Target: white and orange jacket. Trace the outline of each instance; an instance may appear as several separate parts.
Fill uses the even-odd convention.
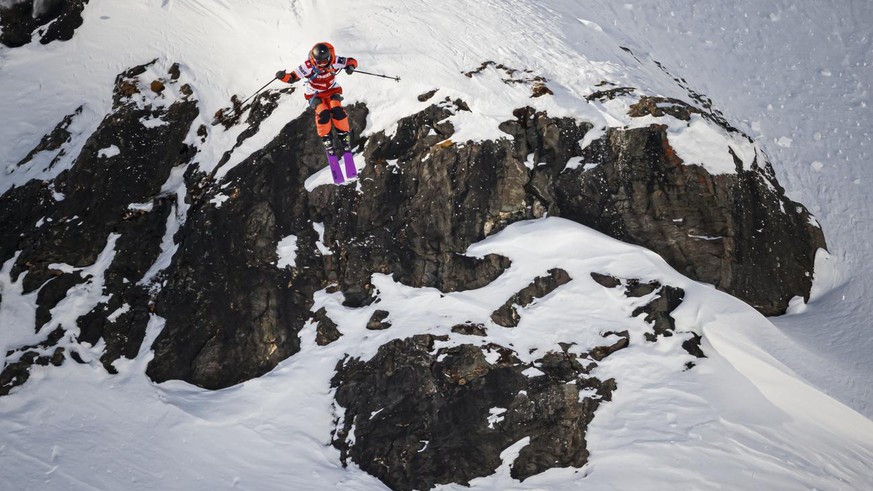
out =
[[[336,80],[336,74],[349,66],[357,68],[357,61],[351,57],[336,56],[332,45],[326,43],[331,51],[331,62],[325,67],[317,66],[310,58],[287,74],[280,80],[287,83],[293,83],[299,80],[306,80],[304,97],[309,100],[316,96],[323,97],[343,92]]]

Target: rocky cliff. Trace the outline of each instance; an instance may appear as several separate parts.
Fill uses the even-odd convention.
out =
[[[379,301],[371,278],[380,272],[407,286],[432,288],[444,293],[477,289],[493,282],[511,266],[508,258],[465,256],[468,247],[516,222],[550,216],[564,217],[656,252],[682,273],[739,297],[766,314],[782,314],[792,297],[809,295],[815,251],[825,245],[823,235],[804,207],[786,198],[763,154],[748,162],[734,154],[735,172],[711,174],[705,167],[682,162],[658,118],[683,121],[702,116],[708,124],[747,140],[713,113],[681,101],[637,97],[630,116],[656,119],[651,124],[606,130],[591,139],[592,124],[521,107],[500,128],[507,138],[477,142],[454,141],[449,115],[470,110],[464,102],[426,93],[432,105],[401,120],[393,134],[379,132],[353,142],[366,163],[355,185],[309,187],[306,181],[326,164],[308,111],[288,122],[272,141],[220,175],[201,170],[193,158],[210,131],[192,125],[200,109],[177,64],[156,78],[151,63],[118,75],[113,108],[87,142],[71,167],[50,181],[31,181],[0,195],[0,261],[25,292],[38,295],[33,329],[42,341],[9,349],[0,379],[0,394],[26,382],[30,365],[82,361],[79,351],[99,349],[101,362],[111,373],[115,359],[137,356],[151,318],[164,319],[147,372],[156,383],[177,378],[210,389],[227,387],[264,374],[301,349],[300,330],[317,324],[319,345],[330,344],[343,334],[323,310],[312,312],[317,292],[341,292],[346,307],[359,308]],[[501,450],[523,438],[531,438],[511,469],[521,480],[552,466],[582,466],[586,461],[585,430],[596,409],[621,383],[589,374],[598,361],[629,345],[627,333],[606,332],[602,344],[581,353],[553,349],[533,363],[522,362],[510,345],[470,343],[439,347],[435,336],[423,335],[385,343],[372,359],[340,359],[333,383],[338,406],[345,409],[332,440],[346,462],[351,460],[395,489],[426,489],[440,483],[461,482],[495,471]],[[594,277],[605,288],[619,288],[630,297],[653,296],[637,313],[651,323],[650,343],[675,333],[669,313],[683,301],[681,289],[604,275]],[[485,324],[459,324],[453,332],[470,339],[486,336],[489,328],[513,329],[521,309],[575,279],[556,267],[516,293]],[[270,117],[283,93],[269,90],[244,109],[244,118],[223,123],[247,125],[237,145],[258,132],[261,122]],[[40,154],[63,155],[72,114],[11,170],[24,172]],[[290,236],[295,239],[296,261],[277,268],[277,243]],[[354,134],[362,134],[371,108],[359,103],[348,107]],[[101,292],[97,304],[65,303],[81,290]],[[703,357],[698,334],[683,333],[685,351]],[[496,406],[507,411],[496,427],[476,416]],[[391,329],[388,312],[376,313],[367,328]],[[447,455],[464,455],[464,465],[446,465]],[[549,376],[531,378],[522,373],[532,367]],[[172,182],[183,183],[184,193],[168,192]],[[617,97],[615,91],[592,94],[592,98]],[[379,419],[370,415],[390,405]]]

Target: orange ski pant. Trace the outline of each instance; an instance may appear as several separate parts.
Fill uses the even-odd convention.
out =
[[[318,136],[322,137],[326,136],[330,133],[332,126],[341,132],[349,132],[349,124],[347,114],[341,104],[342,97],[337,93],[326,98],[320,98],[315,107],[315,119]]]

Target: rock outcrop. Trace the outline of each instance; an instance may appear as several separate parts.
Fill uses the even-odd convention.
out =
[[[21,281],[25,293],[39,290],[34,331],[46,333],[46,341],[39,347],[20,347],[7,353],[7,364],[53,352],[61,340],[77,342],[94,346],[102,339],[106,345],[100,361],[112,372],[112,362],[122,356],[132,358],[137,354],[144,336],[150,308],[149,285],[138,284],[158,258],[168,218],[177,208],[174,195],[163,195],[160,190],[174,168],[187,164],[193,153],[184,141],[198,110],[189,90],[168,74],[166,83],[182,85],[181,92],[189,94],[166,106],[142,102],[154,95],[139,78],[150,65],[142,65],[121,74],[116,81],[116,101],[114,112],[106,117],[85,144],[72,167],[50,182],[33,181],[5,193],[0,199],[0,223],[4,223],[4,232],[0,241],[0,263],[16,257],[10,276]],[[72,322],[53,318],[51,311],[75,288],[91,288],[103,293],[100,303],[64,313],[73,316]],[[99,277],[88,269],[101,259],[111,263]],[[143,121],[158,121],[162,124],[144,125]],[[17,384],[27,378],[23,375],[14,378]],[[26,166],[29,160],[25,159],[18,167]],[[2,390],[10,390],[11,381]]]
[[[71,39],[75,31],[83,23],[82,12],[89,0],[22,0],[12,2],[7,6],[0,6],[0,43],[10,47],[17,47],[30,43],[35,34],[41,44],[46,44],[58,40],[65,41]]]
[[[600,403],[611,400],[613,392],[621,387],[621,380],[596,378],[592,374],[602,361],[632,344],[629,331],[603,331],[601,341],[581,351],[570,342],[557,342],[556,349],[525,363],[511,347],[476,340],[485,333],[451,329],[470,338],[450,341],[449,336],[418,335],[385,343],[369,361],[350,357],[338,363],[334,380],[337,421],[333,442],[347,466],[351,461],[395,490],[428,489],[447,483],[469,484],[472,479],[493,474],[504,463],[500,454],[517,443],[522,448],[509,464],[511,476],[521,481],[551,468],[584,466],[588,460],[586,433]],[[691,332],[678,332],[669,314],[682,303],[683,290],[667,285],[595,274],[591,276],[605,288],[618,289],[627,299],[644,301],[629,317],[645,314],[646,329],[639,338],[644,343],[656,343],[660,337],[679,336],[685,340],[681,347],[696,357],[704,356],[699,347],[699,336]],[[545,278],[567,278],[559,269],[535,283],[544,283]],[[525,287],[509,300],[522,298],[531,293],[531,287]]]
[[[470,109],[461,100],[444,100],[400,121],[394,134],[377,133],[354,144],[367,163],[356,186],[320,186],[307,191],[306,180],[323,166],[323,154],[308,111],[286,125],[272,142],[229,171],[218,184],[194,165],[185,171],[186,203],[175,203],[176,195],[160,192],[172,168],[187,164],[197,149],[183,143],[197,110],[188,87],[180,83],[177,65],[157,80],[144,80],[145,64],[119,76],[114,97],[116,109],[92,136],[73,167],[51,182],[31,182],[0,197],[0,219],[11,228],[0,239],[4,262],[18,252],[12,275],[23,274],[26,292],[40,289],[36,330],[52,329],[49,312],[71,288],[88,284],[80,269],[96,262],[113,236],[114,259],[102,287],[110,299],[80,314],[78,341],[108,343],[104,363],[136,353],[150,310],[166,319],[148,374],[158,381],[178,378],[209,388],[225,387],[262,374],[299,349],[298,332],[311,316],[313,293],[335,284],[351,307],[365,306],[376,298],[370,280],[374,273],[390,274],[401,283],[449,292],[486,286],[510,265],[506,257],[466,257],[465,249],[513,222],[550,215],[565,217],[658,252],[679,271],[740,297],[767,314],[783,313],[791,297],[808,295],[815,251],[825,244],[820,230],[804,207],[788,200],[760,155],[748,169],[737,160],[737,173],[711,175],[701,166],[684,164],[673,151],[663,125],[607,130],[583,150],[579,143],[592,126],[523,108],[500,127],[513,139],[477,142],[453,142],[449,115]],[[168,220],[181,209],[188,210],[172,240],[178,246],[171,264],[160,274],[161,287],[137,284],[159,255]],[[237,145],[253,135],[276,106],[280,92],[266,92],[256,99],[245,123],[234,117],[225,124],[248,124]],[[697,110],[678,101],[642,100],[631,109],[635,114],[684,120]],[[296,265],[278,269],[276,243],[293,235],[298,249]],[[57,148],[67,136],[65,119],[34,151]],[[165,91],[179,94],[180,100],[166,107],[132,102],[148,95],[160,99]],[[365,126],[367,108],[359,103],[347,109],[357,135]],[[511,303],[496,313],[496,322],[512,325],[514,309]],[[592,164],[584,167],[567,166],[574,157]],[[73,271],[60,271],[51,264],[71,264]]]
[[[577,150],[585,128],[568,119],[553,119],[544,114],[517,110],[518,119],[503,126],[516,140],[516,159],[533,152],[535,162],[546,162],[532,170],[528,189],[533,199],[539,200],[551,215],[571,219],[624,241],[644,246],[656,252],[676,269],[691,278],[711,284],[747,302],[766,315],[784,314],[789,301],[796,296],[809,298],[816,250],[827,247],[821,230],[804,206],[789,200],[775,178],[771,165],[759,154],[748,169],[735,155],[736,173],[712,175],[700,165],[685,165],[671,147],[665,126],[655,125],[633,129],[612,128],[581,152]],[[686,118],[693,108],[673,100],[667,117]],[[590,168],[565,168],[569,158],[579,156]],[[638,108],[640,116],[649,114]]]
[[[601,381],[587,373],[594,366],[570,354],[552,352],[530,365],[521,362],[509,348],[497,345],[480,346],[465,344],[457,347],[435,349],[433,336],[423,335],[388,343],[381,347],[377,355],[367,362],[351,359],[339,365],[334,382],[337,403],[344,409],[334,439],[334,445],[341,450],[344,463],[351,460],[395,490],[429,489],[439,484],[453,483],[468,484],[471,479],[492,474],[501,464],[500,454],[504,449],[525,438],[530,439],[512,464],[511,475],[520,481],[553,467],[581,467],[587,462],[586,429],[601,401],[609,401],[615,386],[614,380]]]
[[[511,138],[479,142],[455,142],[449,116],[470,109],[463,101],[446,99],[400,121],[393,135],[379,132],[353,142],[366,164],[355,185],[312,187],[310,179],[325,166],[322,145],[313,131],[311,109],[286,124],[272,141],[225,172],[233,152],[255,134],[290,89],[264,92],[245,108],[237,101],[231,117],[220,113],[215,132],[246,124],[235,144],[208,173],[193,162],[210,130],[193,126],[199,110],[191,88],[183,83],[178,64],[160,73],[156,61],[122,73],[115,82],[114,107],[76,156],[67,155],[70,122],[80,111],[65,118],[12,172],[75,158],[69,168],[51,180],[27,182],[0,195],[0,264],[25,293],[37,292],[33,329],[40,341],[10,348],[0,378],[0,396],[26,381],[31,366],[99,360],[110,373],[116,360],[153,349],[147,373],[155,382],[178,379],[216,390],[262,375],[301,349],[300,330],[313,325],[318,347],[342,341],[343,331],[323,308],[313,312],[318,291],[341,292],[346,308],[362,308],[380,300],[372,277],[382,273],[407,286],[435,288],[442,294],[487,286],[512,266],[508,257],[467,257],[467,248],[515,222],[548,216],[564,217],[657,252],[679,271],[737,296],[767,314],[780,314],[794,296],[809,296],[814,255],[825,244],[820,230],[804,207],[787,199],[762,154],[749,163],[733,154],[737,172],[712,175],[702,166],[683,162],[672,147],[665,125],[606,129],[580,147],[592,125],[520,107],[500,128]],[[650,329],[635,338],[621,326],[599,332],[603,342],[583,348],[561,341],[535,358],[488,340],[489,330],[516,329],[526,310],[574,279],[558,265],[514,294],[488,318],[459,324],[446,331],[453,339],[424,334],[386,342],[372,359],[347,358],[338,364],[333,382],[338,420],[332,442],[346,463],[353,462],[395,489],[429,489],[441,483],[465,483],[496,470],[506,447],[526,441],[511,466],[512,476],[521,480],[553,467],[582,467],[588,460],[585,434],[597,408],[622,382],[591,375],[597,364],[635,342],[656,343],[664,337],[681,336],[684,351],[703,358],[699,334],[677,331],[670,313],[682,302],[685,292],[672,286],[594,273],[592,278],[605,288],[620,288]],[[738,134],[727,123],[679,101],[641,97],[629,116],[685,120],[702,115],[727,133]],[[389,310],[373,309],[365,328],[381,335],[397,330]],[[347,107],[354,135],[364,130],[369,109],[361,103]],[[524,72],[498,67],[510,74],[507,83],[545,83]],[[279,265],[278,243],[294,242],[295,260]],[[159,317],[164,323],[152,346],[142,346],[148,326]],[[592,98],[628,97],[635,89],[622,87],[592,94]],[[87,292],[91,303],[62,304],[78,292]]]

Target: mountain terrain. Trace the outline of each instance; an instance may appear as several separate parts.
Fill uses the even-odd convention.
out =
[[[16,488],[72,488],[429,489],[677,488],[863,489],[871,485],[866,467],[873,453],[866,304],[869,206],[864,200],[869,129],[869,36],[862,27],[873,11],[860,1],[829,10],[797,3],[686,6],[665,0],[645,6],[555,0],[418,5],[384,0],[368,4],[292,2],[39,2],[6,0],[0,6],[0,76],[4,119],[0,192],[0,405],[5,435],[0,455]],[[269,82],[274,70],[300,64],[311,44],[325,40],[358,59],[362,70],[401,76],[399,80],[341,74],[359,177],[334,186],[300,86]]]

